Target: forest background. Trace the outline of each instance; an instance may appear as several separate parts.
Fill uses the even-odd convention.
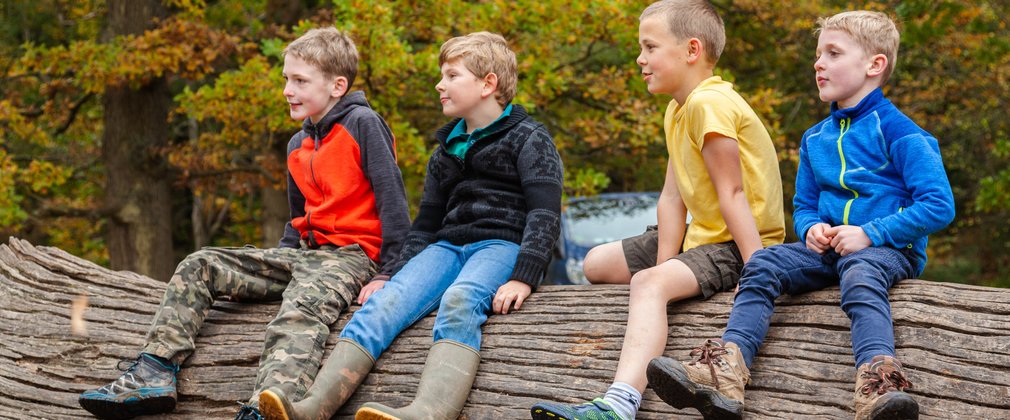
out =
[[[365,91],[373,106],[391,124],[413,214],[420,196],[427,157],[436,145],[430,133],[444,123],[434,86],[438,79],[437,56],[440,44],[450,37],[484,29],[504,34],[518,54],[520,75],[517,102],[528,108],[553,134],[566,166],[565,194],[570,197],[609,191],[659,190],[667,157],[662,138],[662,115],[670,97],[648,95],[636,64],[638,15],[648,1],[614,0],[385,0],[5,0],[0,3],[0,237],[17,236],[36,244],[51,245],[110,267],[167,280],[180,258],[204,245],[274,247],[288,217],[284,163],[285,143],[301,126],[290,118],[282,95],[281,52],[285,44],[311,28],[331,24],[352,34],[362,55],[355,88]],[[812,69],[815,18],[857,8],[884,11],[898,20],[902,35],[897,69],[884,91],[894,103],[938,138],[957,204],[956,222],[931,237],[926,279],[1010,287],[1010,114],[1010,34],[1007,27],[1010,2],[956,0],[838,1],[715,0],[726,25],[728,42],[716,73],[732,82],[764,119],[779,153],[788,221],[802,131],[826,116],[829,107],[818,100]]]

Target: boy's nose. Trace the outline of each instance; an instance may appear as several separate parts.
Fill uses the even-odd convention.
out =
[[[636,62],[639,66],[644,67],[647,63],[646,59],[645,59],[643,54],[641,54],[636,58]]]

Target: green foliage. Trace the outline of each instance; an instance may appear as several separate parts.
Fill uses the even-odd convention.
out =
[[[502,0],[275,2],[264,0],[163,0],[172,14],[142,35],[102,39],[104,0],[6,2],[0,8],[0,200],[0,229],[104,262],[102,202],[103,169],[101,165],[102,95],[109,86],[139,86],[159,76],[169,79],[174,95],[171,147],[152,152],[152,159],[170,165],[174,182],[188,195],[175,202],[176,226],[188,226],[192,214],[225,215],[223,227],[207,239],[216,244],[258,243],[263,220],[262,188],[284,188],[284,145],[300,124],[290,119],[282,97],[281,52],[286,44],[310,28],[331,24],[351,33],[362,57],[354,88],[364,90],[375,109],[388,120],[395,136],[398,159],[413,206],[419,200],[428,156],[436,145],[431,133],[447,121],[437,103],[438,49],[448,38],[483,29],[504,34],[517,53],[520,76],[516,101],[549,127],[566,165],[566,196],[590,195],[605,191],[659,190],[667,159],[661,120],[670,97],[648,95],[638,71],[637,19],[647,0]],[[884,91],[901,109],[938,138],[958,205],[956,223],[931,239],[929,278],[999,284],[1010,261],[1010,225],[1005,224],[1010,208],[1010,123],[1004,106],[1010,102],[1010,37],[1007,27],[1010,3],[958,0],[857,1],[860,8],[884,11],[897,18],[903,37],[896,70]],[[733,83],[764,120],[779,152],[787,207],[790,203],[799,140],[804,130],[827,114],[828,105],[818,100],[812,71],[815,19],[854,7],[850,1],[830,0],[783,3],[769,0],[714,0],[726,23],[728,44],[715,72]],[[181,243],[197,241],[177,228]]]
[[[19,174],[19,169],[16,165],[3,150],[0,150],[0,227],[10,227],[19,224],[27,218],[27,214],[20,206],[23,197],[16,192],[15,185],[16,180],[15,175]]]

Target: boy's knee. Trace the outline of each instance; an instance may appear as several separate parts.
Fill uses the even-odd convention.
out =
[[[207,249],[205,248],[192,253],[186,256],[180,263],[177,270],[198,268],[210,265],[218,261],[220,256],[211,249]]]
[[[632,276],[630,284],[630,294],[639,298],[659,297],[665,286],[665,283],[668,279],[657,270],[653,268],[640,271]]]
[[[591,282],[606,272],[600,269],[603,264],[600,263],[606,251],[600,251],[600,247],[594,247],[588,251],[583,261],[583,271],[587,279]]]
[[[448,316],[466,316],[473,312],[478,303],[479,297],[475,295],[475,291],[468,288],[460,287],[450,287],[443,295],[438,310]],[[492,298],[488,295],[487,299]]]
[[[753,253],[751,257],[745,266],[773,267],[779,265],[778,257],[776,255],[776,250],[768,248],[762,248]]]
[[[782,280],[786,275],[775,263],[774,259],[768,258],[769,254],[765,253],[762,257],[756,252],[744,267],[739,278],[739,289],[756,287],[763,289],[770,289],[776,291],[775,293],[782,294],[784,285]]]
[[[628,264],[620,262],[624,257],[622,247],[597,246],[589,250],[583,261],[583,273],[588,281],[595,284],[602,283],[611,283],[623,278],[625,283],[630,275],[624,267]]]

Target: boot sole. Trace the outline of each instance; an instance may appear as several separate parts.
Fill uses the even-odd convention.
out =
[[[363,407],[358,410],[355,415],[355,420],[400,420],[399,418],[394,416],[369,407]]]
[[[143,399],[129,399],[122,401],[117,401],[80,398],[79,403],[83,408],[97,417],[102,419],[119,420],[130,419],[139,416],[168,413],[174,410],[176,403],[176,399],[171,397],[152,397]]]
[[[259,409],[260,413],[265,419],[272,420],[290,420],[289,414],[285,410],[284,405],[280,397],[275,393],[269,390],[267,390],[260,393],[259,400]]]
[[[530,409],[530,413],[532,420],[574,420],[562,415],[558,414],[548,409],[534,406]]]
[[[697,384],[690,380],[688,376],[679,363],[667,358],[660,358],[651,360],[646,371],[649,385],[664,402],[676,408],[692,407],[698,410],[706,420],[737,420],[742,419],[743,411],[743,404],[725,397],[715,389],[704,385]],[[658,363],[664,359],[666,363]]]
[[[919,417],[919,409],[918,405],[910,395],[903,393],[893,393],[893,397],[882,396],[881,398],[887,397],[888,399],[882,402],[871,411],[870,420],[917,420]]]

